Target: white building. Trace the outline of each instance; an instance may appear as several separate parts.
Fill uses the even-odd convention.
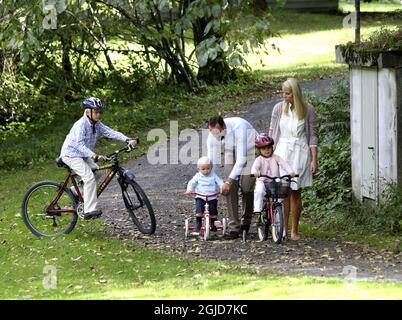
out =
[[[397,183],[402,185],[402,51],[390,51],[377,54],[360,55],[355,53],[349,54],[346,58],[341,46],[336,46],[337,63],[349,63],[350,75],[351,148],[352,164],[352,185],[354,194],[359,200],[371,199],[377,202],[381,200],[381,194],[386,191],[387,183]]]

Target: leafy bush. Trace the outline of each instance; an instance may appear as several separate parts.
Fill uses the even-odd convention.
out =
[[[346,207],[350,204],[351,198],[351,166],[349,104],[348,84],[346,80],[339,80],[334,85],[331,93],[329,97],[323,99],[308,95],[307,100],[315,107],[317,115],[318,133],[320,140],[318,148],[319,169],[316,175],[313,186],[310,190],[306,190],[307,201],[305,201],[307,211],[317,212],[323,214],[332,210]]]
[[[374,223],[374,226],[380,231],[384,230],[391,233],[396,234],[402,234],[402,187],[395,184],[389,184],[386,190],[383,194],[383,201],[377,209],[376,208],[375,216],[378,223]]]
[[[393,29],[383,28],[370,34],[367,39],[362,42],[359,46],[362,50],[402,50],[402,26]],[[402,14],[401,17],[402,19]]]
[[[377,60],[381,52],[392,51],[398,51],[402,50],[402,26],[390,29],[388,28],[383,28],[372,33],[365,39],[358,44],[351,42],[340,46],[340,49],[344,57],[346,62],[350,63],[354,63],[360,61],[366,62],[370,61],[373,62]],[[401,18],[402,16],[402,10],[401,12]]]
[[[25,131],[26,125],[35,123],[38,126],[48,123],[52,116],[50,110],[49,106],[54,103],[51,99],[44,96],[36,89],[24,75],[20,75],[17,77],[8,73],[3,73],[0,78],[0,84],[2,89],[0,92],[0,128],[3,132],[2,137],[3,139],[10,134],[19,134]]]

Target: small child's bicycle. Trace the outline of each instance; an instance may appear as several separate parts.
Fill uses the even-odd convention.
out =
[[[290,175],[285,175],[278,177],[272,177],[265,175],[258,176],[272,180],[265,183],[266,192],[263,209],[259,217],[257,217],[257,231],[260,241],[263,241],[267,240],[270,229],[271,231],[273,241],[278,244],[282,242],[283,238],[284,224],[284,213],[283,203],[279,200],[288,197],[290,192],[290,185],[292,182],[296,183],[296,181],[292,180]],[[246,242],[247,231],[243,229],[243,241]],[[299,175],[295,175],[295,177],[299,177]]]
[[[72,170],[59,157],[55,163],[60,167],[66,168],[68,172],[66,177],[63,182],[47,181],[38,182],[32,186],[26,193],[22,202],[22,217],[25,224],[32,233],[40,237],[49,236],[59,236],[71,232],[77,223],[78,217],[84,218],[84,205],[77,174]],[[98,198],[116,174],[121,189],[122,195],[125,206],[134,224],[138,227],[139,231],[145,234],[151,234],[155,232],[156,224],[156,220],[152,206],[148,198],[145,193],[136,181],[135,175],[130,171],[120,166],[118,159],[119,154],[123,152],[129,152],[134,149],[128,144],[127,146],[106,156],[106,160],[112,163],[101,166],[96,170],[109,170],[104,180],[99,186],[97,192]],[[70,179],[74,187],[68,187]]]
[[[194,223],[190,223],[190,218],[185,219],[185,238],[188,238],[190,236],[198,236],[206,240],[210,239],[211,225],[211,220],[209,211],[209,207],[208,198],[221,194],[220,192],[215,193],[206,195],[194,192],[192,192],[189,194],[205,197],[205,202],[204,211],[202,217],[202,222],[200,232],[194,232],[195,228]],[[227,225],[227,219],[223,217],[222,221],[217,220],[214,222],[215,228],[216,226],[216,231],[222,231],[223,235],[226,233]]]

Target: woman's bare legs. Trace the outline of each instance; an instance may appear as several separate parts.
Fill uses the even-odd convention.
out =
[[[301,189],[297,190],[292,190],[290,196],[290,210],[292,213],[292,222],[291,239],[294,240],[298,240],[300,239],[299,234],[299,223],[301,211],[302,204],[301,197]]]
[[[289,212],[290,206],[289,208],[290,202],[290,196],[286,197],[288,198],[283,199],[284,211],[284,231],[287,235],[288,228]]]
[[[301,212],[302,205],[301,196],[301,189],[297,190],[292,190],[288,198],[283,199],[284,211],[284,230],[287,234],[288,229],[288,225],[290,212],[292,217],[292,221],[291,240],[299,240],[299,223]]]

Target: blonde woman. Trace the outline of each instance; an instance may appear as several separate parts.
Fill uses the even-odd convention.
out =
[[[284,200],[284,238],[288,229],[288,224],[289,212],[291,212],[292,218],[291,240],[299,240],[299,221],[302,208],[301,193],[301,188],[312,186],[312,176],[317,170],[317,146],[316,117],[315,112],[313,107],[304,101],[299,83],[296,78],[289,78],[282,85],[283,100],[274,106],[271,119],[269,134],[276,142],[274,154],[278,155],[288,163],[299,176],[299,178],[294,178],[298,183],[292,183],[292,190],[289,197]],[[282,175],[287,173],[281,172]]]

